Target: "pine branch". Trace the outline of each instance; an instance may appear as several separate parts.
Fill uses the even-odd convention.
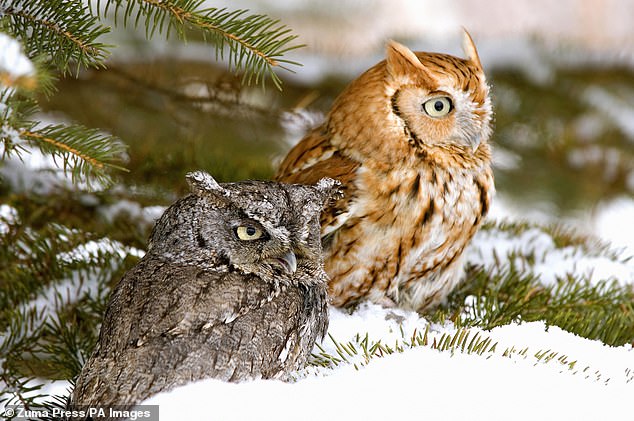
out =
[[[20,303],[31,299],[56,279],[61,279],[70,276],[73,270],[80,269],[69,264],[59,258],[60,253],[68,252],[78,245],[86,242],[90,238],[87,234],[67,228],[58,224],[52,223],[40,230],[36,231],[29,227],[18,224],[10,225],[8,231],[0,237],[0,261],[4,262],[2,283],[0,281],[0,307],[8,311]],[[0,309],[0,332],[4,327],[5,317],[4,312]]]
[[[0,4],[0,22],[5,29],[19,38],[24,46],[28,55],[32,58],[45,55],[49,57],[51,62],[64,74],[70,72],[72,62],[76,63],[75,74],[79,71],[80,67],[103,67],[103,63],[109,54],[107,50],[108,46],[96,41],[99,37],[110,31],[108,27],[101,25],[97,17],[92,15],[88,6],[81,1],[57,0],[3,0]]]
[[[26,86],[18,86],[16,81],[22,76],[8,69],[7,73],[13,86],[0,86],[0,143],[4,146],[2,155],[4,159],[14,154],[29,153],[25,143],[33,144],[43,152],[52,154],[55,161],[63,170],[65,174],[71,173],[73,183],[84,181],[89,189],[95,184],[108,185],[112,182],[107,169],[126,170],[117,164],[122,159],[125,146],[113,136],[105,136],[95,129],[89,129],[79,125],[51,125],[36,129],[37,124],[28,119],[37,109],[33,96],[35,87],[45,91],[50,91],[51,79],[47,72],[41,70],[41,62],[36,60],[31,72],[26,75],[34,81]],[[15,41],[8,39],[5,43]],[[27,57],[21,57],[27,62]]]
[[[36,399],[46,397],[38,391],[45,385],[40,382],[33,385],[32,383],[37,380],[34,378],[19,378],[2,373],[0,376],[0,383],[4,383],[4,387],[0,389],[0,404],[9,405],[19,405],[28,410],[37,408],[40,406],[35,401]]]
[[[71,172],[73,182],[84,180],[89,183],[93,180],[110,183],[110,178],[104,170],[108,167],[126,171],[123,167],[116,165],[125,150],[125,146],[114,137],[104,135],[98,130],[76,125],[70,126],[52,125],[33,131],[25,130],[20,132],[20,136],[25,139],[35,141],[41,150],[62,158],[61,166],[65,173]]]
[[[133,1],[112,0],[106,1],[105,14],[113,4],[115,19],[122,14],[125,26],[134,18],[134,27],[138,26],[142,16],[146,25],[146,35],[149,39],[155,32],[164,33],[169,36],[174,30],[180,38],[185,39],[187,32],[192,30],[201,33],[204,39],[209,39],[215,44],[216,56],[222,58],[228,51],[229,66],[235,70],[244,72],[243,83],[264,83],[265,77],[270,77],[274,84],[281,90],[281,81],[273,69],[277,67],[290,71],[286,65],[299,65],[298,63],[282,58],[285,53],[302,46],[291,43],[297,38],[287,27],[264,15],[248,14],[247,10],[228,11],[224,9],[212,8],[201,8],[203,0],[137,0]]]
[[[25,141],[36,146],[44,153],[51,154],[57,165],[63,170],[64,174],[70,174],[74,183],[85,182],[88,189],[110,185],[113,181],[107,169],[128,170],[117,164],[122,161],[126,146],[113,136],[104,135],[98,129],[89,129],[80,125],[51,125],[36,129],[14,129],[10,126],[4,124],[0,131],[0,142],[4,143],[3,159],[15,153],[29,152],[25,148]]]
[[[591,282],[583,276],[561,278],[550,284],[543,283],[539,275],[531,270],[531,262],[536,256],[514,252],[506,256],[499,256],[494,266],[468,268],[468,281],[451,294],[448,308],[438,310],[430,319],[437,321],[449,319],[462,326],[476,326],[487,329],[515,322],[544,321],[548,325],[553,325],[587,338],[600,340],[607,344],[616,346],[634,342],[634,290],[629,286],[622,286],[612,279]],[[584,237],[558,227],[542,228],[542,231],[550,235],[557,248],[575,247],[588,256],[599,256],[616,261],[623,259],[606,245],[592,238]],[[502,222],[494,226],[488,225],[485,229],[497,229],[517,235],[536,226],[525,223]]]
[[[118,279],[131,262],[123,245],[108,241],[86,241],[90,236],[80,231],[51,223],[38,232],[20,223],[12,223],[6,232],[0,235],[0,262],[8,262],[3,269],[0,288],[0,363],[3,374],[16,381],[29,376],[60,378],[70,378],[76,375],[92,349],[97,338],[98,328],[109,296],[112,279]]]

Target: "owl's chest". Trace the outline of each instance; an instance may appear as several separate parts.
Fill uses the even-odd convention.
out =
[[[473,170],[424,167],[420,169],[411,169],[391,171],[383,174],[366,171],[360,173],[357,198],[351,209],[361,231],[355,235],[363,235],[369,244],[375,244],[375,250],[384,253],[396,252],[418,256],[429,254],[447,255],[453,253],[459,253],[473,235],[487,212],[493,191],[493,181],[489,168]]]
[[[425,168],[418,170],[398,170],[387,173],[375,173],[361,170],[357,187],[358,191],[354,206],[353,213],[357,215],[364,214],[364,218],[386,229],[390,228],[399,229],[402,224],[409,226],[422,217],[424,223],[439,219],[448,220],[455,223],[461,220],[466,221],[487,211],[492,192],[492,177],[487,169],[480,170],[436,168]]]
[[[331,278],[329,286],[335,305],[342,305],[350,300],[368,293],[380,302],[387,293],[391,300],[398,302],[406,296],[411,308],[420,309],[437,299],[436,292],[445,285],[445,276],[459,279],[450,267],[456,268],[462,253],[487,213],[493,189],[492,174],[488,166],[473,169],[456,167],[418,166],[394,168],[386,165],[384,171],[376,171],[366,165],[360,168],[347,200],[350,206],[339,209],[346,220],[331,238],[326,247],[326,269]],[[427,286],[409,291],[409,285],[413,282]],[[430,282],[417,282],[423,279]]]

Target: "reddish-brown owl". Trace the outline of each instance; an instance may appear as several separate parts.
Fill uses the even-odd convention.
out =
[[[338,179],[344,184],[344,197],[322,213],[321,223],[327,272],[330,276],[329,292],[334,306],[348,306],[366,298],[376,303],[425,311],[442,302],[450,292],[464,278],[462,254],[488,211],[494,189],[490,144],[492,110],[488,88],[475,45],[466,31],[463,44],[467,59],[437,53],[413,52],[401,44],[390,42],[387,47],[387,58],[355,79],[335,101],[324,123],[306,135],[288,154],[280,166],[276,178],[285,182],[313,184],[323,177]]]

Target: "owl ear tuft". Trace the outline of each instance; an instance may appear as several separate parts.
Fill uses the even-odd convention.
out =
[[[430,83],[433,83],[433,77],[430,76],[427,70],[416,55],[415,53],[405,46],[393,40],[390,40],[387,45],[386,60],[387,72],[389,76],[395,80],[398,80],[406,77],[410,78],[415,77],[419,78],[421,77]]]
[[[211,193],[221,193],[225,191],[216,181],[211,175],[206,172],[202,171],[195,171],[193,172],[187,173],[186,178],[191,190],[195,195],[202,196],[207,195]]]
[[[462,47],[467,59],[471,61],[475,65],[476,65],[481,72],[483,70],[479,56],[474,42],[468,31],[463,27],[464,34],[463,32],[463,40]]]
[[[323,206],[327,204],[335,201],[342,197],[343,197],[342,184],[337,180],[328,177],[324,177],[319,180],[314,186],[317,191],[321,194]]]

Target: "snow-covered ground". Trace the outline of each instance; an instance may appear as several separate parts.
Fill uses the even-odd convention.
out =
[[[569,272],[586,275],[592,281],[613,278],[624,284],[634,284],[634,226],[631,222],[634,217],[634,198],[622,197],[599,206],[596,212],[574,219],[558,220],[540,210],[520,208],[510,202],[502,195],[498,195],[493,202],[489,217],[496,220],[527,220],[546,225],[557,224],[576,230],[583,235],[592,235],[608,244],[625,260],[631,258],[631,262],[621,263],[600,255],[590,256],[577,248],[571,247],[556,249],[552,237],[537,229],[529,230],[518,236],[513,236],[508,233],[487,231],[477,234],[469,251],[473,262],[486,264],[492,261],[494,255],[504,256],[513,251],[518,251],[524,255],[533,254],[537,256],[536,271],[540,274],[542,283],[552,284],[555,280]]]
[[[294,384],[273,380],[263,380],[234,384],[212,379],[200,381],[155,396],[145,401],[143,405],[159,405],[160,420],[333,420],[356,419],[374,420],[397,419],[463,420],[632,420],[631,399],[634,392],[634,351],[631,346],[609,347],[600,342],[584,339],[555,327],[546,328],[542,322],[508,325],[487,331],[471,328],[470,335],[490,339],[488,350],[495,344],[495,350],[482,352],[440,351],[428,346],[407,347],[411,337],[428,329],[428,322],[412,312],[385,309],[375,305],[364,305],[351,315],[332,309],[329,334],[340,343],[352,343],[358,346],[359,338],[368,337],[393,349],[400,343],[404,350],[365,362],[363,355],[350,356],[336,368],[308,368]],[[452,324],[429,326],[428,339],[430,344],[445,334],[454,335],[457,331]],[[67,382],[57,381],[46,386],[44,393],[66,395],[69,387]],[[336,355],[337,347],[328,337],[322,345],[323,351]]]
[[[480,333],[499,343],[495,351],[481,355],[459,352],[442,352],[423,346],[374,359],[366,366],[357,369],[350,364],[344,364],[325,375],[309,376],[292,384],[262,380],[238,384],[229,384],[214,380],[205,380],[157,395],[144,403],[159,405],[161,419],[218,420],[325,420],[364,419],[368,420],[401,419],[458,420],[604,420],[631,419],[631,397],[634,390],[632,375],[634,353],[631,347],[609,348],[595,341],[588,341],[556,328],[546,331],[542,322],[522,325],[511,325]],[[344,341],[354,338],[357,333],[370,332],[371,337],[384,339],[387,345],[401,339],[401,330],[394,319],[395,315],[405,318],[403,334],[406,338],[416,330],[425,330],[426,322],[411,313],[386,310],[377,306],[366,306],[351,316],[332,310],[330,333]],[[535,353],[548,350],[565,353],[568,361],[577,361],[573,369],[555,359],[538,361]],[[504,356],[505,344],[528,347],[527,354]],[[437,338],[444,332],[452,333],[452,326],[436,326],[432,335]],[[327,342],[325,347],[333,351]]]

